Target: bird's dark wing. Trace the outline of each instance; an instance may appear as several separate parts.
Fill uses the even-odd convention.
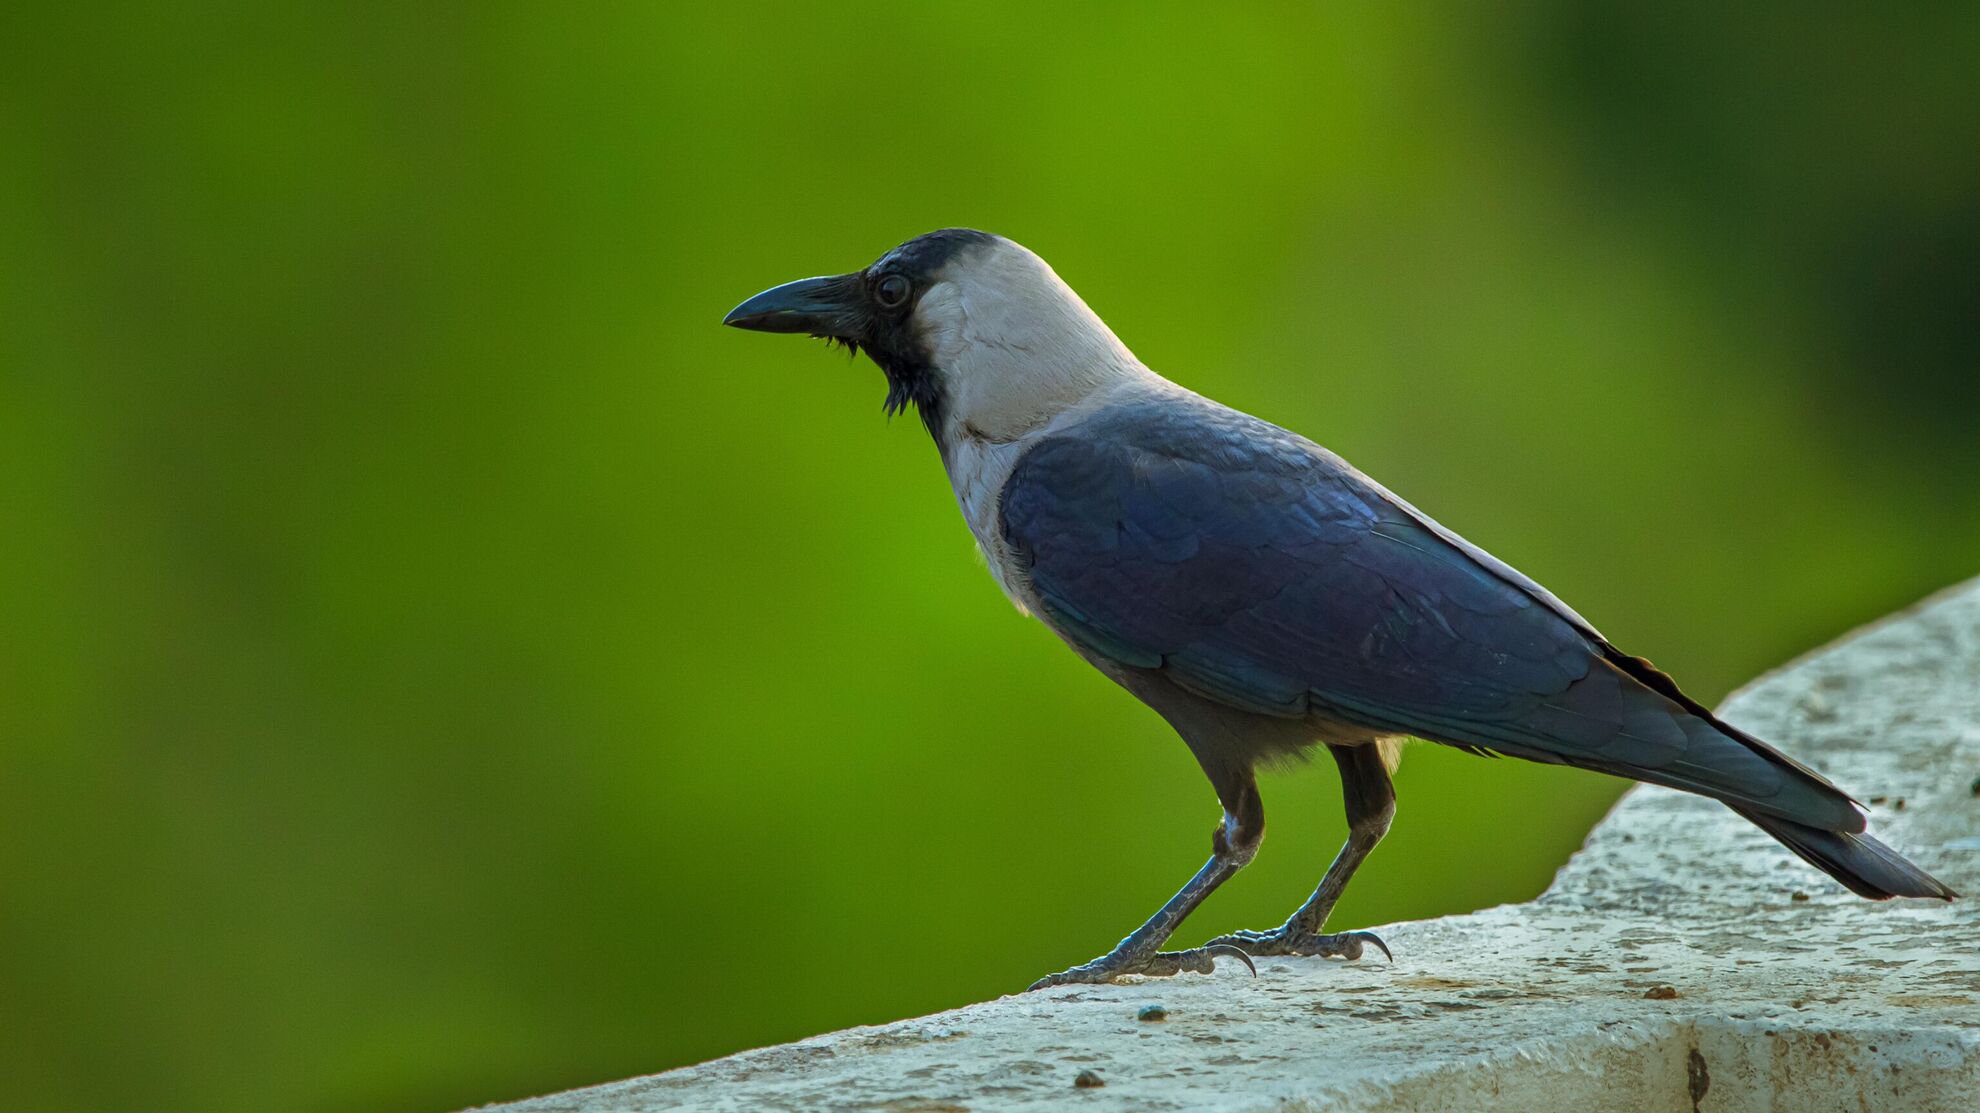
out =
[[[1026,451],[1008,480],[1001,501],[1002,527],[1049,622],[1086,650],[1134,667],[1158,670],[1198,695],[1261,714],[1298,718],[1316,712],[1379,729],[1546,762],[1570,764],[1694,791],[1828,830],[1862,830],[1862,818],[1832,785],[1757,740],[1718,721],[1646,662],[1619,653],[1584,620],[1527,578],[1445,530],[1324,449],[1275,426],[1191,395],[1111,407]]]

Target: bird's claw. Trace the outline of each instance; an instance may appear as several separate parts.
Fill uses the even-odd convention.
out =
[[[1238,959],[1255,978],[1257,971],[1251,957],[1240,947],[1218,941],[1204,946],[1187,950],[1136,955],[1113,952],[1092,961],[1040,979],[1027,988],[1027,992],[1069,984],[1105,984],[1127,975],[1166,977],[1185,972],[1208,974],[1214,971],[1216,958],[1222,957]]]
[[[1362,957],[1364,944],[1371,943],[1393,964],[1393,954],[1381,938],[1368,930],[1325,935],[1292,931],[1282,927],[1268,931],[1238,931],[1212,940],[1206,947],[1228,946],[1239,948],[1256,957],[1279,956],[1304,956],[1337,957],[1352,961]]]
[[[1210,955],[1225,955],[1235,958],[1243,964],[1254,978],[1257,976],[1257,969],[1250,955],[1241,948],[1233,945],[1212,942],[1197,949]]]

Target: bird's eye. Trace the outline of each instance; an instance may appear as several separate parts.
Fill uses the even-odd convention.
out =
[[[901,275],[893,274],[882,279],[875,288],[875,297],[881,306],[889,309],[898,308],[906,302],[911,291],[911,283]]]

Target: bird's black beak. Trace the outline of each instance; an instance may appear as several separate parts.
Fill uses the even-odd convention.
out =
[[[747,299],[728,313],[723,324],[739,328],[776,333],[807,333],[814,336],[851,338],[859,315],[857,274],[802,279],[774,287]]]

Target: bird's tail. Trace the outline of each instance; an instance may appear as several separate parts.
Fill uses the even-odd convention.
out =
[[[1832,877],[1856,894],[1875,901],[1907,896],[1951,900],[1959,895],[1868,833],[1834,832],[1734,806],[1733,810],[1773,837],[1809,863]]]

